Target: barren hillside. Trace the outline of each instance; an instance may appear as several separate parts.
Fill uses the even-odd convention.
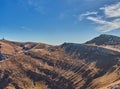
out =
[[[115,47],[120,45],[120,38],[118,37],[111,36],[107,35],[104,35],[106,40],[102,43],[98,44],[99,43],[95,43],[96,41],[90,41],[85,44],[65,43],[59,46],[53,46],[45,44],[39,43],[35,43],[29,42],[25,43],[19,42],[15,42],[3,40],[0,41],[1,54],[0,57],[2,61],[0,61],[0,89],[112,89],[112,88],[120,83],[120,52],[117,50],[110,48],[106,48],[106,46],[110,46]],[[116,44],[106,43],[109,37],[112,37],[112,39],[115,39]],[[102,39],[100,35],[97,39],[97,41]],[[101,42],[103,41],[98,41]]]

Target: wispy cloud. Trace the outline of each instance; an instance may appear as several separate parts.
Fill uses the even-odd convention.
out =
[[[118,29],[120,28],[120,18],[118,19],[116,19],[112,21],[108,21],[95,17],[87,17],[87,19],[99,24],[100,26],[97,27],[97,30],[104,32],[108,32],[113,30]]]
[[[107,15],[105,16],[109,18],[116,17],[120,17],[120,2],[119,1],[118,3],[111,5],[100,8],[100,9],[104,11],[104,14]]]
[[[66,13],[60,13],[59,16],[60,21],[61,20],[65,18],[66,17]]]
[[[28,27],[24,26],[22,26],[21,25],[20,30],[28,31],[32,31],[32,29]]]
[[[82,20],[84,17],[92,15],[97,15],[97,12],[87,12],[83,14],[80,14],[79,16],[79,20]]]
[[[28,11],[28,9],[32,9],[40,13],[41,14],[45,14],[45,7],[44,3],[45,5],[44,0],[18,0],[19,4],[20,2],[22,6],[24,6]]]
[[[98,24],[99,26],[98,25],[97,30],[104,32],[107,32],[115,30],[120,29],[120,2],[110,5],[105,6],[100,8],[99,10],[102,10],[103,12],[104,13],[99,15],[99,11],[86,13],[85,14],[81,14],[80,17],[84,17],[85,15],[86,19]],[[91,16],[92,14],[96,14],[96,16]]]

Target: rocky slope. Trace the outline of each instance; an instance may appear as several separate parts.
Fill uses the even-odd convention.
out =
[[[96,38],[97,40],[90,41],[85,44],[83,44],[65,43],[59,46],[53,46],[45,44],[39,43],[35,43],[29,42],[25,43],[8,41],[2,40],[0,41],[1,47],[1,56],[0,56],[2,61],[0,63],[0,89],[108,89],[113,87],[119,84],[120,78],[120,53],[118,50],[107,48],[104,47],[108,45],[116,46],[120,45],[120,41],[119,37],[111,36],[115,43],[117,44],[111,44],[105,43],[108,41],[109,35],[102,35]],[[100,42],[103,42],[99,44],[95,42],[102,39],[106,41],[105,42],[101,41]],[[105,36],[105,38],[101,38],[101,36]],[[6,56],[6,55],[11,55],[7,57]]]
[[[86,44],[90,44],[103,45],[119,45],[120,43],[120,37],[115,36],[111,35],[103,34],[87,42],[86,43]]]
[[[118,37],[116,36],[103,34],[99,36],[85,43],[85,44],[93,46],[97,46],[102,47],[108,49],[114,50],[120,52],[120,37]]]

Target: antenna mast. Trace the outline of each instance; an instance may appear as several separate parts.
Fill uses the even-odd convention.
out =
[[[4,34],[2,40],[6,40],[4,38]]]

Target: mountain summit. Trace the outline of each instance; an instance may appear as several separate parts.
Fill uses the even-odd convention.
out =
[[[120,44],[120,37],[115,36],[111,35],[103,34],[87,42],[86,43],[86,44],[90,44],[103,45],[116,45]]]

